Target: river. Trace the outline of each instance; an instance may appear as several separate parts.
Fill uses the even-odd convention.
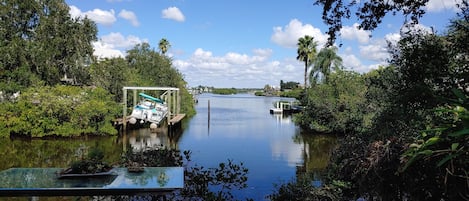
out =
[[[182,130],[173,137],[169,137],[167,132],[153,133],[146,129],[132,130],[118,137],[105,137],[82,139],[52,140],[30,140],[0,139],[0,152],[2,156],[0,160],[0,171],[12,167],[64,167],[78,157],[77,152],[81,146],[90,147],[97,146],[104,150],[107,162],[118,162],[122,152],[129,147],[136,150],[156,145],[192,151],[191,157],[193,162],[205,167],[215,167],[221,162],[227,162],[228,159],[238,163],[242,162],[249,170],[247,188],[234,194],[239,198],[252,198],[256,200],[265,200],[267,195],[274,191],[274,185],[294,179],[298,173],[305,172],[319,173],[325,169],[336,141],[335,137],[313,135],[302,132],[292,121],[291,116],[270,114],[269,110],[275,101],[292,99],[276,97],[259,97],[249,94],[226,95],[202,94],[198,96],[198,102],[196,106],[197,115],[183,121]],[[318,175],[314,185],[320,185],[320,177]]]

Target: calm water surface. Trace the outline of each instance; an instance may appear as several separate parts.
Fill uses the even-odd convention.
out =
[[[0,159],[0,170],[7,169],[11,167],[64,167],[76,158],[79,147],[86,146],[90,147],[97,146],[102,148],[105,152],[106,160],[112,163],[118,161],[123,150],[129,147],[136,150],[157,145],[184,150],[192,150],[192,162],[205,167],[216,167],[220,162],[225,162],[229,159],[238,163],[242,162],[249,169],[248,180],[248,188],[236,193],[237,197],[241,198],[248,197],[257,200],[265,200],[265,196],[273,192],[275,183],[280,183],[294,179],[297,173],[306,171],[316,173],[321,172],[326,166],[335,143],[335,137],[317,136],[305,134],[294,124],[289,116],[275,115],[270,114],[269,110],[275,101],[292,99],[273,97],[258,97],[249,94],[227,95],[202,94],[198,98],[198,104],[196,105],[197,115],[190,119],[185,119],[183,130],[175,137],[169,137],[165,132],[159,133],[152,133],[147,129],[129,131],[122,137],[111,137],[74,140],[34,140],[26,141],[20,140],[0,139],[0,151],[3,155]],[[319,177],[315,184],[320,184]]]

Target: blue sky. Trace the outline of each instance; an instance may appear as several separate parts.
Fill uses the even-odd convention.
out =
[[[327,28],[321,19],[321,7],[313,5],[314,0],[280,1],[263,1],[241,0],[232,1],[218,0],[153,0],[149,1],[135,0],[96,0],[92,1],[74,0],[66,0],[73,18],[87,16],[98,24],[98,41],[94,43],[95,55],[100,58],[125,56],[127,50],[139,43],[146,42],[157,51],[159,39],[165,38],[172,44],[167,54],[173,59],[173,64],[183,75],[189,86],[236,87],[263,87],[267,84],[278,87],[280,80],[303,82],[304,64],[296,60],[296,45],[298,38],[307,34],[313,36],[321,48],[327,39]],[[355,18],[345,23],[337,42],[343,45],[338,49],[345,68],[363,73],[387,63],[386,40],[396,41],[400,38],[399,31],[405,19],[401,16],[387,16],[376,31],[370,32],[357,29]],[[430,0],[426,7],[427,13],[421,21],[420,27],[427,30],[431,26],[440,33],[444,32],[449,20],[456,15],[455,0]]]

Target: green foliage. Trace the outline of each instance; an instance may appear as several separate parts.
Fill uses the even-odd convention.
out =
[[[94,60],[92,55],[93,51],[92,42],[96,40],[97,29],[93,21],[86,19],[72,19],[69,14],[69,7],[63,0],[43,1],[26,1],[10,0],[3,2],[0,11],[0,28],[0,60],[2,64],[0,67],[0,79],[2,84],[6,86],[13,86],[6,92],[22,90],[24,87],[35,86],[41,81],[46,84],[50,85],[54,85],[60,82],[65,75],[72,79],[73,84],[82,84],[86,83],[88,79],[86,66]]]
[[[67,86],[57,86],[55,87],[38,87],[30,88],[22,93],[17,102],[13,103],[6,102],[1,105],[0,110],[5,110],[0,114],[0,118],[5,120],[4,126],[0,130],[5,130],[4,135],[16,135],[34,137],[41,137],[53,135],[66,137],[77,136],[88,134],[106,134],[114,135],[118,132],[112,127],[112,122],[119,113],[120,106],[113,101],[111,96],[107,92],[100,88],[86,88]]]
[[[93,147],[88,153],[88,154],[87,158],[94,161],[102,161],[104,158],[104,151],[96,147]]]
[[[366,88],[363,77],[357,73],[346,71],[337,71],[337,72],[330,74],[329,83],[325,84],[320,84],[308,89],[306,96],[302,102],[305,107],[304,111],[293,119],[303,127],[317,132],[326,133],[340,133],[357,132],[365,129],[365,96]]]
[[[307,106],[305,112],[295,118],[301,125],[321,131],[332,131],[332,128],[338,128],[335,122],[352,122],[346,136],[340,140],[340,147],[335,151],[333,162],[328,169],[332,181],[337,180],[346,182],[347,186],[332,200],[354,200],[361,198],[368,200],[468,200],[469,179],[467,169],[469,165],[468,136],[468,90],[469,61],[467,45],[469,39],[468,24],[468,2],[464,0],[458,5],[463,8],[459,19],[451,21],[448,34],[440,35],[412,31],[404,34],[397,46],[389,48],[392,56],[390,66],[372,71],[361,77],[364,84],[351,84],[353,81],[331,83],[315,86],[301,99]],[[358,8],[357,14],[362,21],[361,28],[374,29],[383,17],[390,11],[404,11],[412,15],[414,21],[424,13],[422,9],[427,0],[398,2],[390,5],[383,1],[364,1]],[[351,9],[344,1],[317,0],[316,3],[324,6],[323,18],[331,26],[329,30],[331,45],[342,25],[342,18],[349,18]],[[290,200],[301,197],[305,200],[310,199],[314,190],[309,183],[296,182],[279,187],[278,200]],[[347,118],[340,114],[342,101],[344,106],[356,105],[357,109],[350,110]],[[351,87],[352,93],[343,92],[344,86]],[[356,5],[359,1],[353,1],[350,5]],[[313,199],[331,199],[322,197]]]
[[[92,149],[88,151],[88,147],[82,146],[78,149],[80,155],[84,155],[87,151],[87,157],[79,156],[80,159],[71,163],[69,168],[64,170],[63,173],[66,174],[91,174],[110,171],[109,170],[113,168],[107,163],[108,162],[103,161],[104,157],[104,151],[97,147],[90,148]]]
[[[171,46],[168,40],[164,38],[163,38],[159,41],[158,48],[159,50],[160,48],[160,52],[164,55],[168,50]]]
[[[313,68],[310,75],[310,85],[314,85],[318,83],[328,83],[329,77],[332,71],[342,70],[342,58],[336,54],[338,50],[337,47],[332,46],[330,47],[322,48],[318,54],[317,54],[313,64]]]
[[[298,88],[300,83],[291,81],[285,83],[282,79],[280,82],[280,90],[283,91],[286,89],[296,89]]]
[[[183,158],[179,150],[167,149],[153,149],[138,151],[136,152],[129,148],[124,155],[121,162],[122,165],[128,167],[132,167],[136,166],[141,167],[163,167],[178,166],[182,166],[183,162]]]
[[[426,130],[412,143],[408,147],[406,151],[402,156],[402,166],[399,172],[407,177],[412,178],[407,182],[410,188],[414,183],[425,183],[432,187],[428,189],[422,189],[420,194],[414,195],[417,199],[428,199],[421,196],[430,193],[443,197],[447,197],[451,200],[459,199],[461,195],[467,194],[469,177],[469,171],[465,168],[469,166],[469,117],[469,96],[465,95],[460,90],[455,90],[458,95],[458,100],[452,101],[451,105],[439,107],[435,111],[437,119],[435,125],[431,128]],[[432,171],[421,172],[421,167],[431,167]]]
[[[0,140],[0,151],[3,155],[0,160],[0,168],[2,170],[14,167],[36,168],[57,167],[68,167],[73,161],[77,161],[87,156],[86,153],[80,154],[80,150],[83,150],[84,147],[95,147],[105,151],[103,161],[110,163],[118,161],[121,156],[123,146],[119,146],[119,145],[117,136],[107,136],[105,137],[86,137],[51,139],[34,139],[18,140],[13,138],[13,140]]]
[[[118,57],[120,58],[110,58],[112,59],[107,58],[91,65],[89,71],[89,72],[93,85],[105,89],[114,95],[114,100],[117,102],[121,102],[123,98],[123,91],[122,89],[132,77],[130,76],[132,72],[129,67],[125,59]]]
[[[351,182],[354,186],[346,193],[351,200],[359,197],[372,198],[376,197],[385,200],[454,200],[467,199],[468,185],[467,168],[468,164],[467,111],[467,80],[462,77],[468,72],[467,50],[459,47],[459,43],[468,39],[466,27],[459,26],[451,28],[452,32],[449,37],[417,32],[409,33],[392,50],[392,60],[393,66],[372,71],[365,76],[367,87],[366,96],[367,112],[370,113],[371,127],[361,132],[348,136],[343,140],[335,155],[336,167],[332,168],[338,179]]]
[[[191,116],[195,114],[192,97],[185,88],[186,84],[181,73],[176,69],[172,67],[171,59],[152,50],[147,43],[139,44],[134,49],[129,50],[125,59],[119,58],[107,59],[97,62],[93,55],[92,42],[96,40],[97,29],[94,22],[86,18],[70,18],[69,7],[63,0],[41,1],[25,1],[11,0],[3,2],[0,12],[0,63],[0,103],[0,119],[5,121],[0,124],[1,136],[8,136],[12,134],[34,137],[41,137],[50,135],[63,136],[72,136],[84,134],[117,134],[111,123],[117,111],[122,108],[115,102],[121,102],[123,98],[122,86],[161,86],[176,87],[180,89],[181,101],[181,112]],[[83,94],[78,94],[79,90],[68,89],[66,93],[59,93],[59,87],[51,87],[63,82],[72,85],[89,86],[97,86],[96,90],[83,89]],[[11,94],[21,92],[23,96],[19,101],[11,105],[3,101],[16,101],[10,100]],[[99,98],[92,96],[102,94]],[[106,90],[109,94],[105,93],[102,89]],[[169,49],[169,43],[165,44]]]
[[[297,53],[297,57],[296,59],[305,63],[304,74],[304,87],[308,86],[307,85],[307,74],[308,68],[314,61],[316,57],[316,52],[317,42],[313,40],[315,39],[309,35],[305,35],[305,36],[298,39],[297,48],[298,46]]]
[[[234,88],[214,88],[212,91],[212,93],[217,94],[226,95],[237,94],[237,90]]]
[[[282,201],[286,200],[297,201],[313,201],[317,200],[326,201],[332,201],[341,200],[343,197],[343,193],[344,189],[348,189],[350,184],[346,183],[348,182],[334,180],[329,184],[319,187],[314,187],[311,183],[311,179],[307,177],[300,177],[298,180],[278,185],[276,185],[276,191],[272,194],[267,197],[273,201]]]
[[[366,1],[324,0],[315,0],[315,5],[323,6],[322,18],[325,23],[329,26],[329,30],[326,32],[329,34],[328,45],[333,45],[338,33],[342,27],[342,21],[351,18],[352,14],[355,14],[358,19],[359,27],[365,30],[373,30],[378,27],[382,20],[387,14],[391,13],[394,15],[399,12],[410,19],[413,23],[417,23],[419,18],[425,13],[424,7],[429,0],[420,0],[398,1],[391,3],[384,1],[364,0]]]
[[[282,92],[280,94],[281,97],[289,97],[293,98],[300,99],[301,96],[304,91],[304,89],[298,88],[291,90],[285,90]]]
[[[185,166],[185,184],[183,189],[167,196],[171,200],[235,200],[232,191],[242,189],[247,187],[247,179],[248,169],[244,167],[243,163],[238,164],[229,159],[227,163],[221,163],[216,167],[207,168],[196,164],[190,166],[191,158],[191,151],[183,151],[184,159],[179,150],[163,149],[151,149],[138,152],[128,151],[123,158],[122,163],[123,165],[128,167],[135,166],[145,167],[146,166],[161,167],[170,166]]]
[[[248,169],[244,167],[243,163],[237,164],[230,160],[226,163],[219,163],[218,167],[214,168],[206,168],[202,166],[195,166],[189,167],[186,171],[186,176],[187,186],[181,191],[181,195],[203,200],[234,200],[233,191],[245,188],[247,187],[247,179]],[[211,191],[214,189],[218,189],[218,191]]]
[[[153,86],[176,87],[180,89],[181,101],[181,112],[185,113],[186,115],[191,116],[195,114],[195,110],[193,106],[194,102],[191,95],[186,88],[186,82],[184,81],[183,76],[176,68],[172,67],[171,59],[151,49],[148,43],[143,43],[138,45],[137,45],[132,49],[127,52],[128,54],[125,59],[127,62],[127,69],[128,77],[125,78],[125,83],[117,83],[112,85],[112,88],[116,89],[120,84],[130,86]],[[123,73],[119,71],[115,71],[112,73]],[[129,97],[128,100],[132,100]]]

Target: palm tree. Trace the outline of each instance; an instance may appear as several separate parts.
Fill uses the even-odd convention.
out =
[[[159,42],[159,43],[158,47],[163,55],[166,53],[171,46],[168,40],[164,38],[162,38]]]
[[[328,82],[328,78],[331,72],[332,69],[333,71],[342,69],[342,59],[341,57],[337,55],[337,47],[333,46],[329,46],[331,47],[322,48],[318,54],[314,62],[314,67],[312,71],[311,72],[311,84],[315,83],[319,81],[319,76],[322,75],[322,80],[326,83]]]
[[[308,86],[307,85],[307,74],[308,68],[312,63],[314,60],[316,53],[317,42],[313,40],[315,39],[309,35],[305,35],[305,36],[298,39],[298,43],[297,44],[298,48],[297,53],[298,54],[296,59],[305,63],[304,76],[304,87]]]

